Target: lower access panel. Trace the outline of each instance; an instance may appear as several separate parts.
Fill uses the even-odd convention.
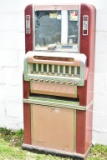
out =
[[[54,149],[71,152],[75,152],[75,130],[75,110],[71,109],[63,108],[58,108],[45,106],[32,104],[31,107],[31,123],[32,141],[32,145],[39,147],[44,147],[52,149]]]

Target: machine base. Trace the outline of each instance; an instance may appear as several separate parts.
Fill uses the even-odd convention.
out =
[[[53,149],[42,147],[40,147],[36,146],[23,143],[22,148],[23,150],[27,150],[33,152],[44,154],[50,154],[56,156],[65,157],[69,157],[73,159],[74,160],[86,160],[87,157],[89,153],[90,149],[92,146],[92,144],[89,148],[88,151],[84,154],[74,153],[76,152],[72,153],[59,150]]]

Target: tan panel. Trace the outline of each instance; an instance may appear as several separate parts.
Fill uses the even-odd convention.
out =
[[[55,84],[53,83],[49,84],[51,83],[37,82],[33,81],[32,83],[31,81],[31,93],[45,94],[49,95],[60,96],[68,97],[77,98],[77,86],[64,85],[60,84]]]
[[[32,126],[32,144],[39,147],[43,147],[65,151],[73,152],[74,151],[75,139],[75,133],[74,118],[75,120],[74,110],[65,108],[56,108],[45,106],[36,105],[32,105],[32,110],[31,114],[32,122],[31,120]]]

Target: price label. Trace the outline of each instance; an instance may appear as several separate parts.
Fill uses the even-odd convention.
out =
[[[31,33],[30,24],[30,15],[26,15],[26,34],[30,34]]]

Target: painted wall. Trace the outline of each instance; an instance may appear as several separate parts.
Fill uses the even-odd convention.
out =
[[[11,0],[7,1],[7,0],[0,1],[0,21],[1,19],[0,26],[0,126],[15,129],[23,128],[23,117],[22,94],[22,84],[23,62],[25,45],[24,32],[24,9],[27,4],[32,3],[37,3],[42,4],[42,0],[15,0]],[[93,143],[99,143],[107,145],[107,61],[107,5],[107,1],[105,0],[100,1],[96,0],[75,0],[76,3],[81,3],[81,2],[93,4],[96,8],[97,11],[96,16],[96,44],[95,67],[95,77],[94,98],[94,105],[93,128]],[[54,4],[61,4],[61,0],[54,0]],[[51,3],[51,0],[45,0],[45,5]],[[70,0],[66,0],[65,4],[74,2],[74,1]]]

